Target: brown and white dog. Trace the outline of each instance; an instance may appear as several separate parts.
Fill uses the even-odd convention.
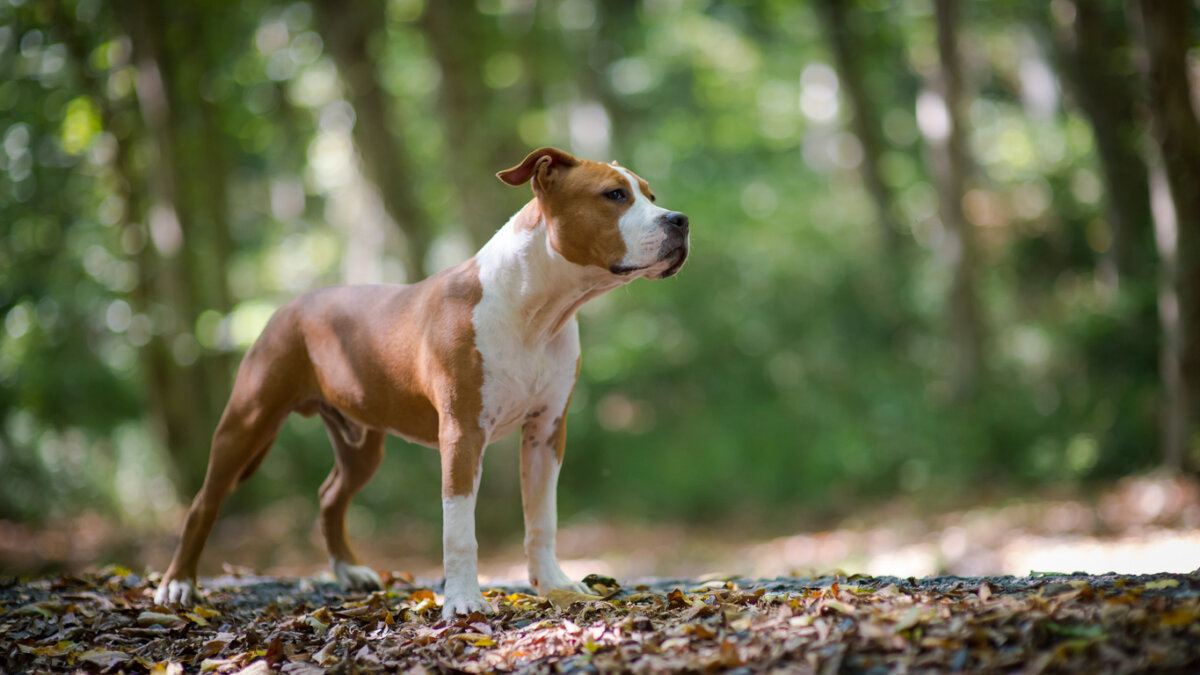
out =
[[[531,181],[534,196],[472,259],[409,286],[338,286],[303,295],[277,311],[241,363],[229,402],[215,432],[205,481],[190,508],[178,548],[154,598],[161,605],[194,599],[198,560],[225,496],[259,467],[288,414],[321,415],[335,450],[335,466],[320,489],[321,520],[334,574],[348,588],[376,588],[382,584],[377,572],[361,564],[347,541],[344,520],[351,497],[369,481],[381,462],[386,432],[441,451],[445,588],[443,616],[489,610],[478,585],[474,511],[484,451],[489,442],[521,427],[520,473],[530,582],[542,595],[553,589],[586,590],[563,573],[556,559],[556,484],[564,452],[566,412],[579,371],[580,349],[576,311],[585,301],[638,278],[660,279],[676,274],[688,255],[688,218],[657,206],[646,182],[623,167],[578,159],[559,149],[541,148],[497,176],[512,187]]]

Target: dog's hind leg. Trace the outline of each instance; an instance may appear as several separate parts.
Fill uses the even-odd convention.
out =
[[[334,573],[342,587],[353,589],[371,589],[383,587],[379,575],[370,567],[362,564],[350,546],[346,533],[345,518],[351,499],[372,477],[381,463],[384,447],[384,434],[380,431],[364,428],[348,420],[337,409],[324,405],[319,409],[336,454],[334,467],[320,489],[321,524]]]
[[[196,598],[195,585],[199,558],[225,498],[236,485],[253,473],[274,441],[290,409],[283,405],[268,406],[263,403],[259,392],[243,392],[235,383],[235,390],[214,434],[205,480],[189,509],[184,530],[171,562],[155,594],[157,604],[186,603]]]

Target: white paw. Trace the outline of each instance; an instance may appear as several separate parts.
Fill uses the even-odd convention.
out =
[[[559,569],[555,569],[552,573],[540,575],[530,574],[531,583],[535,586],[539,595],[544,596],[552,590],[562,590],[591,595],[593,591],[582,583],[571,579]]]
[[[162,606],[171,605],[185,605],[194,600],[198,600],[199,596],[193,579],[174,579],[163,581],[155,592],[155,603]]]
[[[346,590],[373,590],[383,588],[382,580],[376,571],[366,565],[352,565],[342,560],[333,560],[332,565],[334,573],[340,585]]]
[[[463,591],[455,592],[447,589],[443,606],[442,615],[444,619],[452,618],[456,615],[468,615],[477,611],[486,614],[492,613],[492,607],[484,598],[479,590],[476,588],[469,591]]]
[[[570,580],[554,587],[556,589],[591,595],[595,595],[594,591],[582,583]]]

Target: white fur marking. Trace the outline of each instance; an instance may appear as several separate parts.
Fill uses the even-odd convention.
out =
[[[381,578],[376,571],[366,565],[352,565],[345,561],[330,556],[330,563],[338,582],[344,589],[367,590],[379,589],[383,586]]]
[[[490,612],[492,608],[482,596],[478,582],[478,549],[475,533],[475,494],[443,498],[443,540],[444,568],[446,579],[444,593],[443,617],[451,617],[457,614],[469,614],[475,611]]]
[[[531,230],[516,230],[513,217],[476,256],[483,296],[471,316],[483,367],[482,408],[479,423],[490,439],[499,438],[519,426],[534,406],[540,404],[549,392],[573,385],[579,346],[577,322],[565,315],[594,288],[619,285],[606,270],[571,263],[551,248],[543,222]]]
[[[567,260],[551,247],[544,219],[529,228],[516,228],[520,214],[510,219],[476,255],[482,296],[471,316],[483,368],[482,403],[479,424],[489,442],[525,423],[536,410],[541,429],[552,429],[553,420],[563,413],[572,389],[580,351],[577,321],[572,312],[587,298],[632,281],[633,275],[617,276],[600,267],[580,265]],[[585,586],[568,578],[557,563],[555,552],[556,522],[556,488],[559,466],[547,432],[540,435],[531,470],[530,504],[526,504],[527,550],[531,575],[541,593],[557,588],[586,592]],[[484,608],[477,577],[477,547],[474,528],[474,494],[443,499],[446,588],[443,616]],[[666,234],[657,219],[667,210],[653,206],[628,173],[617,167],[629,180],[636,202],[619,223],[628,250],[637,256],[633,264],[653,266]]]
[[[199,599],[194,580],[190,579],[178,579],[161,584],[155,594],[155,605],[186,605],[193,599]]]
[[[620,218],[619,225],[626,247],[626,254],[620,264],[627,267],[648,267],[660,262],[658,258],[663,243],[667,238],[668,232],[660,223],[661,216],[669,211],[656,205],[640,190],[638,181],[628,170],[615,165],[613,169],[619,172],[628,181],[634,201],[630,208]]]
[[[556,506],[556,485],[561,466],[550,447],[544,445],[536,449],[524,450],[530,453],[527,462],[528,478],[532,483],[530,503],[525,505],[525,544],[530,580],[536,587],[539,594],[545,594],[554,589],[570,590],[581,593],[590,592],[584,585],[569,578],[562,570],[557,561],[556,548],[557,515]]]

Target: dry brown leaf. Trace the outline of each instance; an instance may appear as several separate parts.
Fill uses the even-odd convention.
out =
[[[186,623],[185,619],[175,614],[170,614],[147,611],[140,613],[136,620],[137,625],[144,627],[151,626],[162,626],[168,628],[174,628],[182,625]]]
[[[547,594],[547,598],[553,606],[564,609],[568,608],[573,604],[577,602],[592,602],[605,600],[602,596],[593,595],[558,589],[554,589]]]
[[[245,667],[235,672],[233,675],[271,675],[272,671],[268,661],[264,659],[260,659],[252,662]]]
[[[115,665],[129,661],[132,657],[127,653],[102,649],[94,649],[78,654],[75,660],[86,662],[104,669],[110,668]]]

